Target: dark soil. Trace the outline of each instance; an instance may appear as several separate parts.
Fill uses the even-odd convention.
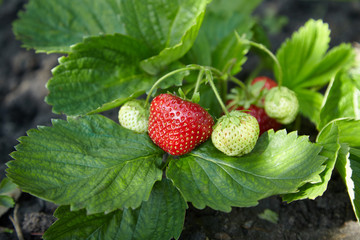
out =
[[[325,194],[315,200],[307,200],[299,201],[288,204],[282,202],[280,197],[276,196],[261,200],[258,206],[249,208],[235,208],[229,213],[224,213],[207,208],[202,210],[195,209],[190,204],[186,216],[184,230],[180,239],[196,240],[217,239],[221,240],[240,239],[326,239],[330,240],[341,239],[360,239],[360,227],[356,221],[345,187],[338,174],[334,172],[332,179]],[[3,0],[0,10],[0,147],[0,179],[5,176],[5,163],[12,158],[8,155],[13,151],[19,137],[25,135],[27,130],[38,125],[51,125],[51,118],[64,118],[51,113],[51,107],[44,102],[44,97],[48,94],[44,84],[51,78],[51,69],[57,65],[58,55],[35,54],[34,51],[21,48],[21,43],[14,38],[11,28],[11,24],[16,18],[18,10],[22,8],[26,0]],[[290,35],[310,18],[321,19],[328,23],[331,30],[332,46],[345,42],[360,42],[360,2],[315,0],[311,1],[289,0],[266,0],[255,13],[268,20],[263,22],[266,30],[274,32],[270,35],[273,46],[273,51],[277,49],[282,41]],[[18,222],[24,235],[25,239],[41,239],[41,235],[54,221],[52,214],[56,206],[27,194],[23,193],[16,203],[19,207],[18,216]],[[15,211],[11,209],[0,218],[0,239],[17,239],[15,231],[11,233],[3,232],[2,228],[15,229],[9,218]],[[278,221],[274,223],[260,218],[259,214],[263,213],[267,208],[278,214]],[[306,134],[316,135],[314,128],[310,125]],[[287,25],[281,25],[282,19],[287,19]],[[116,117],[116,113],[109,112],[110,117]],[[283,15],[287,18],[277,18]],[[275,20],[270,16],[276,16]]]

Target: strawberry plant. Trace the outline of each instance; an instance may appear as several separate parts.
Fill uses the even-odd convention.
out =
[[[251,13],[261,1],[230,0],[225,2],[218,0],[179,1],[71,0],[56,1],[30,0],[13,26],[14,31],[25,47],[41,52],[62,54],[47,84],[49,93],[45,100],[55,113],[67,115],[67,120],[54,119],[50,127],[39,126],[20,138],[7,169],[7,177],[25,192],[60,205],[54,214],[57,220],[44,235],[44,239],[176,239],[180,237],[188,203],[199,209],[208,207],[228,213],[234,207],[248,207],[257,205],[260,199],[279,194],[285,202],[321,196],[325,191],[335,168],[343,178],[357,219],[360,213],[359,189],[360,137],[360,63],[356,60],[354,47],[345,43],[329,49],[330,33],[328,25],[322,21],[310,19],[273,53],[266,45],[266,39],[256,34],[260,27]],[[276,84],[268,86],[262,81],[254,81],[238,78],[250,50],[256,53],[273,74]],[[258,122],[246,110],[256,102],[268,115],[284,125],[266,129],[260,136]],[[312,143],[307,135],[300,135],[299,122],[305,118],[309,119],[319,132]],[[242,111],[231,111],[224,103],[232,95],[241,100]],[[103,112],[119,108],[119,123],[105,116]],[[249,80],[260,70],[249,73]]]

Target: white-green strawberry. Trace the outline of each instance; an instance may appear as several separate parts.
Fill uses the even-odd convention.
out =
[[[230,112],[228,116],[226,114],[219,119],[214,127],[211,137],[213,145],[219,150],[229,156],[241,156],[250,152],[251,152],[255,145],[259,136],[259,126],[258,122],[255,117],[249,114],[239,111],[235,110]]]
[[[275,119],[280,123],[284,124],[288,124],[294,121],[298,113],[299,109],[299,103],[295,93],[291,90],[285,87],[275,87],[270,90],[267,94],[265,100],[265,104],[264,108],[268,116]]]
[[[123,127],[134,131],[138,133],[143,133],[147,132],[148,125],[149,111],[150,110],[145,109],[144,106],[144,101],[142,100],[132,100],[127,102],[120,108],[118,116],[119,122]]]

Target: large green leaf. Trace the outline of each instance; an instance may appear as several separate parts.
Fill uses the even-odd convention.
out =
[[[283,200],[289,202],[306,198],[313,199],[317,197],[322,195],[327,189],[328,183],[331,178],[332,174],[339,152],[341,146],[340,145],[338,137],[339,132],[338,128],[335,123],[330,124],[320,132],[317,138],[317,143],[323,147],[321,153],[319,154],[327,158],[326,163],[326,169],[320,174],[322,181],[318,183],[307,183],[299,189],[299,192],[290,194],[283,196]]]
[[[55,215],[58,219],[44,234],[44,239],[77,239],[88,240],[92,239],[97,240],[117,239],[128,240],[142,239],[153,240],[167,240],[173,237],[177,239],[181,233],[184,221],[186,204],[179,192],[172,184],[169,180],[164,180],[155,184],[148,201],[142,203],[140,207],[134,210],[130,209],[119,210],[106,214],[99,214],[87,215],[85,210],[76,211],[72,212],[68,206],[61,206],[56,210]]]
[[[331,78],[341,69],[351,65],[354,60],[354,52],[350,44],[342,44],[336,47],[335,47],[328,52],[324,57],[312,70],[307,77],[303,78],[307,80],[301,82],[298,87],[303,87],[322,86],[328,83]]]
[[[83,37],[117,33],[125,33],[124,26],[118,16],[122,13],[117,0],[99,0],[95,1],[89,0],[65,0],[59,1],[37,0],[31,0],[26,6],[26,12],[19,12],[19,19],[15,21],[13,27],[15,35],[22,41],[25,47],[35,49],[39,52],[69,52],[71,45],[82,41]]]
[[[240,35],[244,35],[248,38],[252,38],[252,33],[251,29],[254,24],[254,20],[250,16],[253,10],[261,1],[257,0],[251,2],[243,0],[238,1],[230,0],[232,1],[214,0],[208,5],[203,23],[199,32],[199,36],[194,45],[185,57],[185,61],[189,63],[195,63],[205,65],[210,65],[224,71],[223,68],[233,62],[235,66],[232,74],[238,73],[241,69],[241,65],[245,62],[246,58],[244,56],[249,49],[249,45],[244,45],[238,41],[234,32],[237,31]]]
[[[320,121],[317,129],[322,129],[326,124],[335,119],[340,118],[349,117],[360,118],[360,105],[359,107],[360,99],[360,90],[356,86],[350,77],[347,72],[339,72],[329,85],[328,88],[325,99],[325,102],[321,110],[320,117]]]
[[[335,76],[338,71],[351,65],[354,61],[354,52],[352,48],[349,44],[343,44],[334,48],[328,52],[330,37],[330,32],[328,25],[319,20],[316,21],[311,19],[302,27],[292,35],[292,37],[284,42],[279,49],[276,54],[283,72],[283,85],[295,91],[300,103],[300,112],[311,120],[315,125],[319,125],[322,102],[322,96],[311,88],[315,87],[316,89],[325,85]],[[279,76],[278,69],[274,69],[277,79]]]
[[[152,49],[154,55],[166,48],[165,52],[155,59],[150,60],[145,65],[165,63],[165,59],[171,62],[181,57],[191,46],[195,39],[202,20],[202,16],[208,0],[194,1],[189,0],[185,1],[156,1],[144,0],[132,1],[122,0],[118,1],[114,0],[98,0],[95,2],[88,0],[66,0],[59,2],[40,0],[31,0],[27,6],[26,11],[19,14],[19,19],[14,24],[14,32],[19,39],[24,42],[24,46],[35,49],[40,52],[71,52],[70,45],[81,42],[84,37],[118,33],[125,34],[145,42],[148,49]]]
[[[120,126],[111,120],[100,115],[92,115],[82,118],[69,118],[68,121],[54,120],[52,127],[41,127],[28,131],[28,136],[19,138],[20,143],[11,155],[15,160],[8,163],[8,177],[24,191],[61,205],[71,205],[73,210],[86,208],[88,213],[104,212],[126,207],[137,208],[142,202],[148,198],[154,182],[161,179],[162,171],[157,167],[161,163],[163,151],[153,144],[147,134],[137,134]]]
[[[307,79],[303,78],[313,69],[313,67],[319,63],[325,54],[329,46],[330,38],[330,31],[327,24],[325,24],[320,20],[317,21],[313,20],[309,20],[305,25],[292,35],[291,39],[286,40],[277,51],[277,56],[283,71],[283,84],[288,87],[292,88],[292,89]]]
[[[155,37],[154,41],[158,44],[162,42],[159,54],[142,61],[141,65],[144,70],[151,74],[156,74],[165,66],[174,61],[184,56],[194,44],[204,17],[207,0],[195,1],[188,0],[184,1],[172,1],[164,2],[165,5],[168,5],[174,9],[169,11],[165,8],[160,7],[158,8],[164,10],[157,13],[159,19],[156,18],[162,25],[162,29],[168,30],[162,34],[161,39],[157,39],[157,35],[150,35]],[[173,13],[168,21],[161,21],[163,17],[169,13]],[[163,26],[165,22],[169,26]],[[134,20],[138,23],[139,18]],[[151,16],[155,14],[150,12]],[[129,5],[133,5],[132,1]]]
[[[283,194],[296,192],[303,185],[308,182],[321,182],[319,174],[326,168],[323,165],[325,158],[319,155],[321,151],[321,147],[310,142],[306,136],[298,137],[296,131],[288,134],[284,129],[275,133],[271,130],[260,137],[254,149],[250,154],[240,157],[231,157],[227,156],[215,149],[210,140],[190,153],[170,162],[167,172],[167,176],[172,179],[186,200],[193,203],[195,207],[200,208],[208,206],[214,209],[225,211],[230,211],[232,206],[236,206],[240,207],[256,205],[260,199],[277,194]]]
[[[336,163],[336,167],[338,171],[342,177],[346,185],[348,192],[356,217],[360,222],[360,137],[360,120],[357,120],[349,118],[345,119],[338,119],[332,122],[339,128],[339,140],[341,144],[341,148],[338,159]]]
[[[64,113],[68,115],[80,115],[88,113],[95,110],[99,111],[103,109],[106,110],[120,105],[130,97],[136,97],[148,90],[155,81],[155,78],[142,71],[138,65],[139,61],[149,54],[147,48],[141,43],[132,38],[118,34],[113,35],[86,38],[84,42],[74,45],[69,56],[60,58],[60,65],[53,70],[53,78],[48,82],[47,87],[50,92],[46,99],[47,103],[53,106],[54,113]]]
[[[353,50],[349,44],[343,44],[333,49],[326,54],[329,46],[330,36],[330,31],[327,24],[324,23],[320,20],[309,20],[305,25],[292,35],[292,37],[284,42],[277,52],[277,57],[282,68],[283,72],[283,84],[292,89],[303,87],[321,86],[327,83],[335,75],[337,71],[353,62],[354,58],[354,54]],[[276,76],[279,77],[278,69],[275,69]]]

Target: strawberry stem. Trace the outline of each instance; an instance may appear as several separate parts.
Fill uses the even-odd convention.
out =
[[[223,102],[221,98],[213,81],[213,78],[211,70],[209,68],[205,70],[206,79],[207,79],[217,99],[223,111],[226,115],[227,116],[229,116],[229,113]]]
[[[250,45],[259,49],[263,51],[269,55],[273,60],[274,61],[278,71],[278,82],[279,88],[282,84],[282,82],[283,74],[281,66],[276,56],[267,48],[263,45],[258,43],[252,42],[254,41],[249,41],[249,43]]]
[[[162,81],[171,76],[180,72],[192,70],[198,70],[199,68],[199,66],[190,65],[188,66],[183,68],[177,69],[166,74],[156,81],[152,87],[149,91],[149,92],[145,101],[144,107],[147,108],[148,104],[149,104],[149,100],[152,94],[152,93]]]
[[[249,44],[249,45],[258,49],[264,52],[269,56],[271,57],[275,64],[278,71],[278,85],[279,87],[282,86],[283,76],[283,72],[280,64],[277,58],[267,47],[262,44],[254,42],[250,40],[246,39],[242,37],[235,31],[235,33],[238,39],[238,41]]]
[[[244,90],[245,90],[246,92],[247,88],[244,83],[235,77],[234,76],[230,76],[230,80],[237,84],[238,85]]]
[[[200,84],[204,74],[204,68],[201,68],[199,72],[195,87],[191,100],[192,101],[194,101],[196,97],[198,94]]]

